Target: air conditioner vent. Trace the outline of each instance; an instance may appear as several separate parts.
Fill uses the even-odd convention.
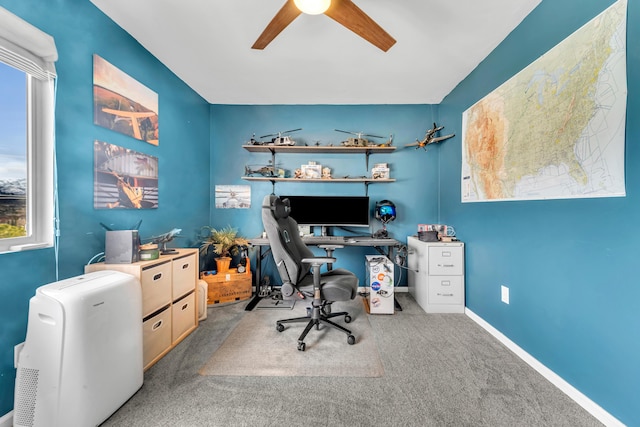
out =
[[[38,390],[38,383],[39,369],[24,368],[20,368],[19,382],[16,396],[17,400],[15,405],[16,411],[14,414],[14,426],[26,427],[30,427],[34,425],[34,421],[37,392]]]

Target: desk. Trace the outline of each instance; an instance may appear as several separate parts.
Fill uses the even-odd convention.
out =
[[[303,242],[308,246],[337,245],[347,247],[351,246],[356,247],[373,247],[381,254],[387,257],[393,261],[392,254],[393,248],[401,246],[401,242],[391,238],[378,238],[366,237],[344,236],[308,236],[302,238]],[[251,310],[259,300],[261,292],[260,286],[261,276],[261,265],[262,259],[268,255],[271,249],[267,238],[258,238],[249,239],[249,244],[258,248],[254,270],[254,283],[256,290],[256,294],[253,299],[248,305],[246,310]],[[401,309],[397,303],[396,306],[400,311]],[[266,250],[262,251],[265,246]]]

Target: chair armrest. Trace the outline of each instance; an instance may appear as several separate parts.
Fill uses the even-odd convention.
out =
[[[334,244],[323,244],[321,245],[317,245],[318,248],[325,249],[330,249],[332,250],[344,248],[344,245]]]
[[[302,263],[316,265],[321,265],[327,263],[332,263],[336,262],[336,258],[332,257],[310,257],[308,258],[303,258],[301,261]]]

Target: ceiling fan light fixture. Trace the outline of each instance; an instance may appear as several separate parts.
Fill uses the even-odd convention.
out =
[[[331,0],[294,0],[296,7],[302,12],[306,14],[315,15],[324,13],[329,7],[331,3]]]

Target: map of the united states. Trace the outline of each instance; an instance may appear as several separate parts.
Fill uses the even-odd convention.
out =
[[[463,115],[462,182],[462,202],[494,200],[624,196],[624,142],[626,103],[626,0],[620,0],[470,108]]]

